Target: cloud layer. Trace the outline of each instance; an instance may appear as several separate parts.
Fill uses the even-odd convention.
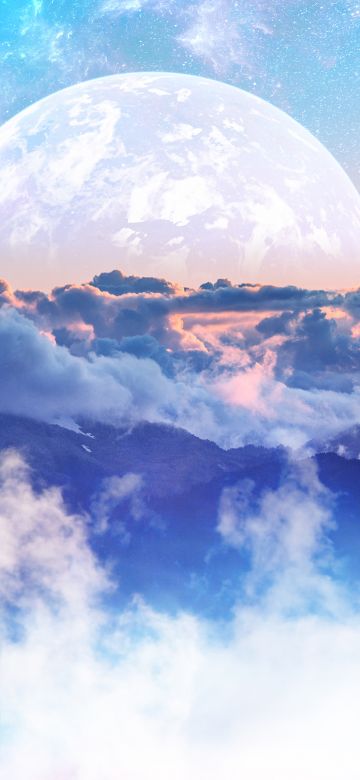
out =
[[[358,291],[343,293],[245,285],[234,286],[227,280],[204,284],[197,290],[184,290],[159,279],[127,277],[117,271],[101,274],[88,284],[57,288],[49,295],[32,291],[14,292],[3,281],[0,294],[0,340],[2,359],[1,403],[3,411],[73,426],[80,416],[123,425],[145,420],[175,424],[203,438],[210,438],[226,448],[248,443],[301,447],[308,441],[333,436],[359,422],[360,336]]]

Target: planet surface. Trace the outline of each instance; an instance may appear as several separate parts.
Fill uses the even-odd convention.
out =
[[[360,284],[360,196],[336,160],[309,132],[283,112],[251,94],[219,82],[193,76],[157,72],[110,76],[79,84],[49,96],[12,118],[0,128],[0,273],[15,286],[47,289],[64,283],[89,280],[93,274],[117,267],[130,274],[160,276],[192,286],[226,276],[237,282],[292,284],[310,287],[345,287]]]

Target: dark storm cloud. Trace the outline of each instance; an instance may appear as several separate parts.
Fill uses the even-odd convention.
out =
[[[267,317],[260,321],[256,327],[259,332],[266,338],[287,333],[288,333],[295,318],[294,312],[284,312],[281,314]]]
[[[82,322],[93,326],[96,330],[99,336],[108,336],[106,323],[111,315],[110,303],[105,297],[100,295],[97,290],[89,285],[75,286],[69,286],[54,288],[52,295],[41,300],[37,306],[37,312],[45,321],[56,326],[60,326],[76,322]]]
[[[360,375],[360,350],[358,340],[352,339],[351,330],[340,329],[336,319],[327,318],[324,312],[318,309],[314,309],[297,323],[292,335],[279,348],[277,352],[277,375],[292,386],[301,387],[305,389],[314,388],[330,389],[342,392],[351,392]]]
[[[94,277],[94,279],[89,283],[101,291],[110,293],[117,296],[123,295],[127,293],[144,293],[142,292],[154,293],[171,294],[175,292],[175,286],[163,279],[158,279],[154,277],[146,277],[126,276],[119,270],[113,270],[115,271],[102,273]]]
[[[283,287],[267,286],[240,285],[232,286],[225,280],[221,280],[220,284],[216,284],[210,287],[206,284],[196,291],[187,296],[180,296],[175,300],[174,305],[179,312],[205,311],[209,312],[224,311],[282,311],[286,309],[301,311],[317,306],[339,305],[342,301],[342,296],[319,290],[312,291],[290,286]]]
[[[29,305],[44,323],[51,327],[62,327],[75,322],[80,322],[93,327],[97,338],[120,338],[148,333],[161,338],[170,337],[171,326],[168,319],[175,315],[183,316],[200,313],[213,314],[229,312],[302,312],[316,307],[341,306],[344,298],[339,294],[322,291],[309,291],[290,286],[280,288],[272,286],[233,285],[227,280],[218,280],[216,284],[206,283],[197,290],[180,290],[163,280],[137,277],[127,277],[118,271],[98,275],[90,284],[65,286],[54,289],[50,297],[40,293],[16,292],[17,298],[24,306]],[[356,305],[349,300],[348,305]]]
[[[50,326],[62,327],[72,323],[82,323],[93,326],[95,335],[99,338],[121,338],[125,336],[142,335],[155,327],[161,327],[161,323],[171,310],[166,297],[162,297],[159,293],[149,293],[117,292],[113,293],[99,290],[97,286],[90,284],[88,285],[59,287],[53,290],[52,295],[39,301],[36,310],[40,318]]]

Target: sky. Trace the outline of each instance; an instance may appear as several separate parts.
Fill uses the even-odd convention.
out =
[[[260,0],[206,0],[199,2],[166,0],[75,0],[2,0],[0,4],[0,75],[2,86],[0,102],[0,120],[4,121],[26,106],[52,92],[83,80],[125,71],[164,70],[198,74],[226,81],[262,97],[289,113],[319,138],[343,166],[358,188],[360,183],[359,154],[359,78],[360,7],[357,0],[275,0],[271,4]]]
[[[280,286],[224,277],[209,281],[207,273],[191,287],[160,274],[107,267],[62,280],[55,287],[41,286],[31,263],[24,284],[0,277],[0,776],[14,780],[230,780],[359,780],[358,726],[360,715],[360,571],[359,567],[360,435],[360,288],[327,289],[326,272],[321,285],[296,286],[284,278]],[[215,78],[243,88],[285,110],[318,137],[359,185],[358,92],[360,5],[352,0],[324,3],[299,0],[179,2],[175,0],[0,1],[0,117],[4,122],[34,101],[82,80],[120,72],[163,69]],[[48,215],[68,196],[72,215],[73,153],[79,178],[94,161],[82,136],[72,149],[61,137],[53,171],[64,182],[63,158],[68,161],[69,188],[51,187],[42,167],[38,181],[51,196]],[[26,213],[33,200],[31,188],[6,176],[3,200],[18,187]],[[30,166],[42,161],[43,139],[30,134]],[[223,171],[223,150],[215,144],[215,163]],[[18,156],[10,133],[8,165]],[[102,120],[111,149],[115,145],[105,115]],[[71,246],[72,233],[62,228],[64,239]]]

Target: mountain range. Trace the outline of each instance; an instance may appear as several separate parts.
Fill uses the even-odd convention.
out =
[[[165,425],[144,422],[129,428],[120,428],[81,419],[76,430],[3,413],[0,417],[0,450],[14,448],[22,453],[30,467],[32,482],[38,491],[54,485],[60,488],[69,511],[87,515],[89,540],[100,559],[110,567],[120,586],[113,599],[123,604],[136,594],[143,595],[158,608],[177,610],[191,605],[194,610],[210,618],[234,607],[234,594],[241,590],[243,576],[249,567],[248,553],[225,544],[218,530],[219,505],[224,489],[249,484],[255,499],[270,490],[276,490],[289,473],[296,456],[284,448],[271,449],[253,446],[224,450],[212,442],[198,438],[181,429]],[[336,555],[346,561],[349,572],[358,572],[360,551],[360,461],[357,456],[356,438],[359,432],[354,430],[323,446],[324,451],[312,456],[321,482],[333,495],[336,525],[330,535],[330,542],[336,549]]]

